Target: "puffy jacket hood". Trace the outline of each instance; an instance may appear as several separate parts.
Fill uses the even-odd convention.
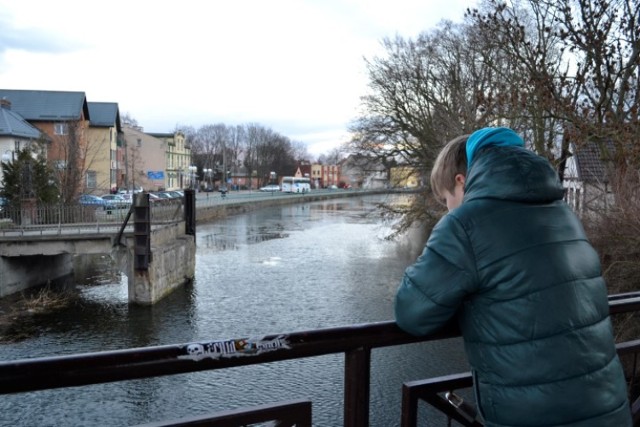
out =
[[[476,153],[472,166],[467,175],[465,190],[464,202],[476,199],[487,198],[527,203],[547,203],[562,199],[564,195],[564,189],[556,172],[547,160],[525,148],[517,146],[498,146],[492,145],[479,149]]]
[[[480,129],[472,133],[467,140],[466,145],[467,168],[470,168],[473,160],[477,151],[484,147],[492,145],[501,146],[524,146],[524,142],[522,138],[510,128],[500,127],[485,127],[487,128]]]

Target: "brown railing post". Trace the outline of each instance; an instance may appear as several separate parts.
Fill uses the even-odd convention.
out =
[[[344,408],[344,427],[365,427],[369,425],[369,409],[370,375],[371,349],[362,347],[355,350],[345,352],[345,375]]]
[[[405,383],[402,387],[401,419],[401,427],[413,427],[417,426],[417,416],[418,396],[414,393],[412,393],[411,388]]]

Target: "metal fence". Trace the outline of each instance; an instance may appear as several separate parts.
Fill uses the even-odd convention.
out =
[[[0,213],[0,236],[41,235],[54,235],[92,233],[106,233],[117,232],[128,217],[132,205],[128,204],[117,207],[93,205],[58,205],[40,205],[16,207],[4,207]],[[175,198],[151,203],[151,220],[153,224],[161,224],[184,220],[184,198]]]

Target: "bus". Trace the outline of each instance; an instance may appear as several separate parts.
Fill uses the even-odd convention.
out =
[[[310,178],[306,177],[298,177],[286,176],[282,178],[281,185],[281,191],[289,193],[306,193],[310,191]]]

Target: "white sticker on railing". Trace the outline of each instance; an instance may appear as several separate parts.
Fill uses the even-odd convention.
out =
[[[261,354],[262,353],[282,349],[290,349],[286,335],[281,335],[271,339],[259,338],[251,338],[245,339],[217,341],[206,343],[191,343],[183,346],[184,354],[178,356],[179,359],[188,359],[196,361],[207,358],[211,358],[216,359],[224,357],[237,357]]]

